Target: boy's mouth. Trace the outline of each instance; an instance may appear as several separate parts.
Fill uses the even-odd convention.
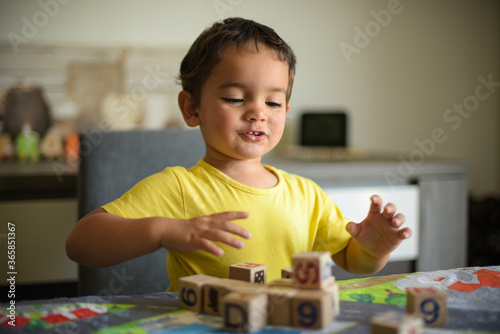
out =
[[[244,137],[252,141],[259,141],[263,140],[266,136],[265,132],[261,131],[249,131],[245,133],[243,133]]]
[[[251,135],[260,136],[264,134],[263,132],[257,131],[249,131],[248,134]]]

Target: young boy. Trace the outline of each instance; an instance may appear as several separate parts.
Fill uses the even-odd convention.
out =
[[[337,265],[353,273],[371,274],[385,266],[390,253],[412,233],[408,228],[400,228],[405,217],[397,212],[393,203],[383,207],[381,197],[372,196],[368,217],[358,224],[347,221],[332,200],[313,181],[261,164],[261,157],[275,147],[283,134],[295,70],[295,57],[292,50],[272,29],[249,20],[234,18],[215,24],[203,32],[193,44],[182,62],[179,76],[183,88],[178,97],[179,107],[187,124],[192,127],[199,126],[206,145],[206,156],[191,168],[173,167],[144,179],[120,198],[88,214],[79,221],[67,240],[67,255],[82,265],[100,267],[116,264],[164,248],[168,249],[167,266],[171,284],[169,291],[178,291],[178,277],[200,273],[227,278],[230,264],[248,261],[268,265],[268,280],[279,278],[281,268],[291,267],[291,257],[298,252],[316,250],[329,251]]]

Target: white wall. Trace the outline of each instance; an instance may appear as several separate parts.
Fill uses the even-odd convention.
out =
[[[223,17],[242,16],[272,26],[294,49],[298,58],[298,70],[291,103],[290,129],[294,129],[295,116],[305,109],[345,108],[350,114],[350,142],[353,146],[400,152],[405,160],[443,156],[467,161],[470,165],[470,188],[476,195],[500,191],[500,86],[476,89],[481,83],[478,78],[500,82],[500,2],[493,0],[409,0],[343,1],[319,0],[310,1],[292,0],[153,0],[143,1],[121,0],[50,0],[28,1],[0,0],[0,38],[6,42],[10,31],[22,36],[26,20],[40,25],[25,42],[35,44],[177,46],[188,47],[201,31],[213,22]],[[391,18],[382,25],[375,20],[374,14],[392,8]],[[447,109],[463,103],[471,103],[463,117]],[[346,43],[359,49],[348,60],[339,46]],[[357,32],[366,28],[371,36],[362,40]],[[445,134],[433,140],[431,132],[440,130]],[[417,145],[416,141],[427,142],[426,153]],[[53,17],[41,14],[43,3]]]

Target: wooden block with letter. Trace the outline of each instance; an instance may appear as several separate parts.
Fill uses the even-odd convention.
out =
[[[371,331],[374,334],[417,334],[422,333],[423,329],[423,322],[421,318],[415,315],[411,314],[406,314],[402,312],[394,311],[390,311],[375,316],[370,319]]]
[[[260,284],[256,284],[248,282],[231,279],[223,278],[216,281],[212,281],[207,283],[204,287],[204,295],[203,302],[204,300],[203,312],[206,313],[216,315],[221,315],[222,305],[222,300],[224,296],[231,292],[236,291],[259,291],[265,287]]]
[[[447,293],[435,287],[409,287],[407,290],[407,302],[406,309],[407,313],[418,315],[422,317],[426,326],[443,326],[447,324]]]
[[[265,293],[269,287],[268,285],[257,283],[253,283],[249,282],[230,279],[231,283],[228,287],[229,292],[238,292],[245,293],[243,292],[258,293]]]
[[[230,288],[235,280],[231,280],[226,278],[222,278],[217,281],[213,281],[209,282],[205,285],[203,303],[204,301],[203,312],[210,314],[217,315],[221,315],[222,300],[225,295],[232,291]]]
[[[267,284],[270,286],[273,287],[285,287],[292,288],[294,284],[293,279],[291,278],[280,278],[274,280]]]
[[[281,270],[281,278],[293,278],[293,267],[289,268],[285,268]]]
[[[289,287],[277,286],[268,288],[265,292],[268,297],[268,323],[276,325],[282,325],[287,326],[291,325],[291,312],[292,306],[291,297],[295,294],[297,290]]]
[[[334,311],[332,308],[333,304],[332,291],[330,290],[296,289],[295,295],[291,296],[292,304],[292,324],[294,327],[298,327],[314,329],[324,328],[330,325],[333,320]]]
[[[229,271],[229,278],[239,280],[255,283],[260,283],[265,284],[267,279],[267,265],[259,264],[248,262],[241,262],[243,263],[234,264],[230,266]]]
[[[183,277],[179,278],[179,294],[178,303],[179,307],[190,310],[196,312],[201,312],[203,308],[203,286],[210,282],[218,281],[219,278],[207,275],[203,275],[195,275]]]
[[[303,288],[320,289],[328,285],[331,275],[331,271],[333,263],[329,252],[302,252],[293,256],[292,260],[293,264],[294,284],[295,288]]]
[[[339,285],[337,284],[334,276],[331,276],[325,288],[321,289],[327,291],[331,293],[332,301],[332,315],[333,317],[339,314],[340,314],[340,308],[339,289]]]
[[[267,306],[268,299],[267,295],[263,293],[236,292],[232,292],[223,297],[223,323],[226,330],[241,332],[251,332],[259,330],[267,324]]]

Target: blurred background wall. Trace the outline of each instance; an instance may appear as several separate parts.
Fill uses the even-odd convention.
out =
[[[17,48],[17,54],[22,54],[25,47],[37,45],[52,45],[120,47],[163,47],[188,48],[200,32],[215,21],[232,16],[239,16],[255,20],[272,27],[293,47],[298,59],[297,75],[292,96],[287,141],[296,142],[297,115],[306,110],[344,109],[349,115],[349,145],[371,150],[401,153],[400,159],[420,163],[432,157],[450,157],[470,163],[470,189],[472,194],[483,195],[500,192],[500,2],[493,0],[412,0],[391,1],[271,0],[151,0],[143,1],[121,0],[50,0],[28,1],[0,0],[0,42]],[[29,33],[28,22],[35,26]]]

